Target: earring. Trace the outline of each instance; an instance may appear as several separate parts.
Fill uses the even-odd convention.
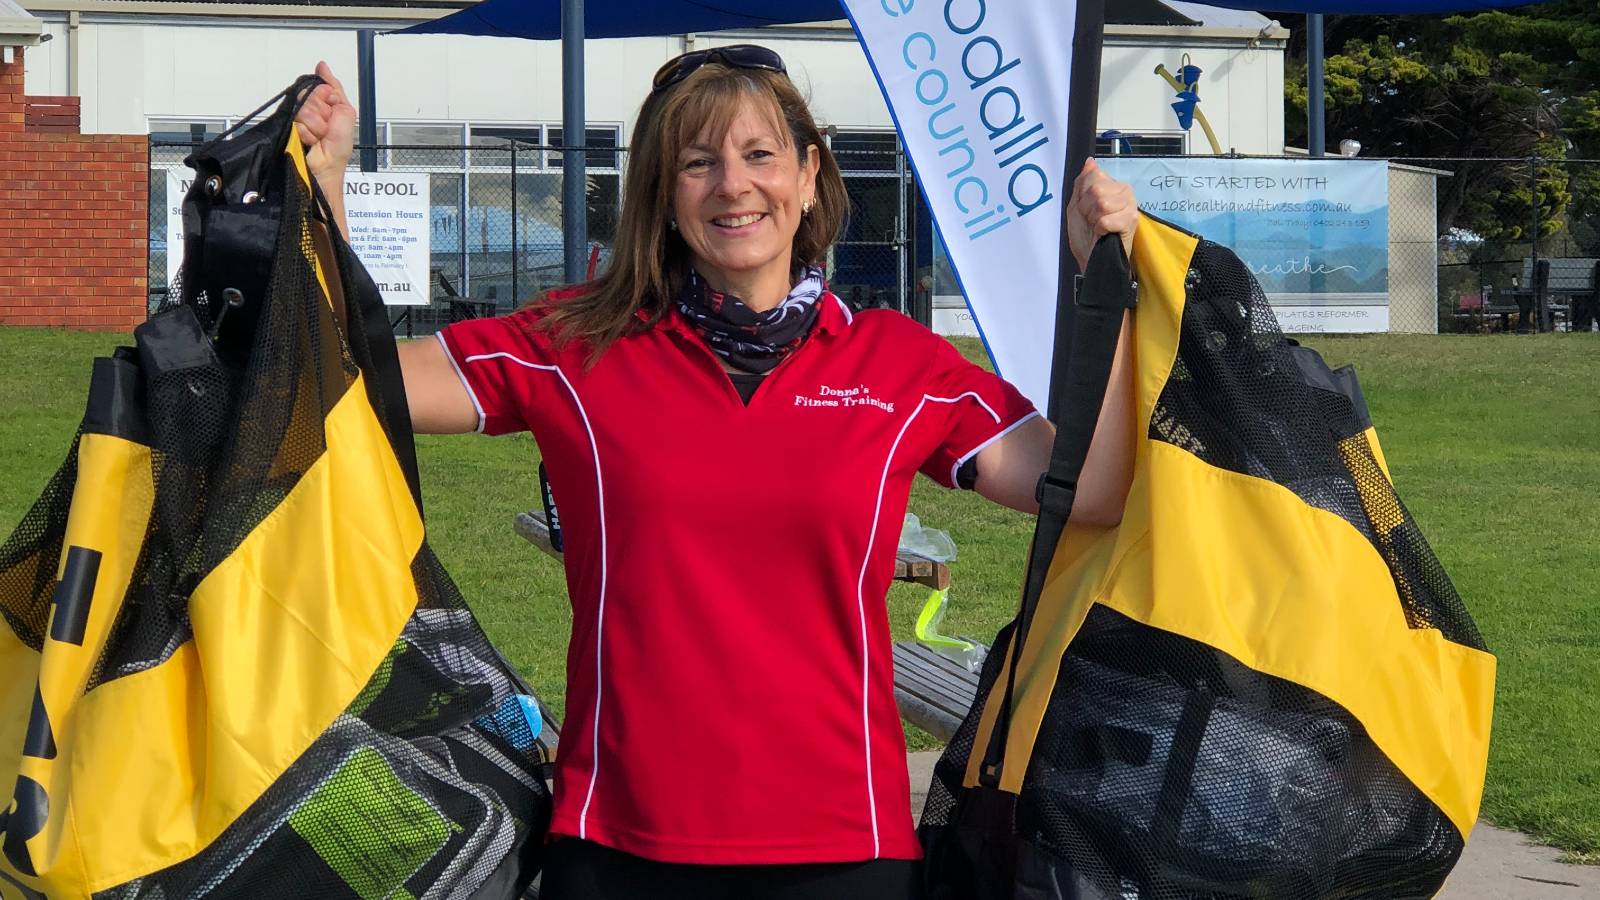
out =
[[[678,227],[677,223],[675,219],[669,219],[669,230],[673,231],[677,231]]]
[[[812,209],[814,201],[814,197],[804,202],[802,206],[802,215],[808,215]]]

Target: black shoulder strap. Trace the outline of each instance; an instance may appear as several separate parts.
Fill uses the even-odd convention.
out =
[[[1119,235],[1105,235],[1094,246],[1086,270],[1076,286],[1073,332],[1062,384],[1055,387],[1060,400],[1060,413],[1048,468],[1038,483],[1037,493],[1040,509],[1030,552],[1022,599],[1011,644],[1012,654],[997,722],[985,752],[979,780],[987,787],[998,787],[1015,688],[1017,666],[1040,598],[1044,581],[1072,508],[1078,482],[1104,401],[1124,313],[1135,306],[1137,290]]]

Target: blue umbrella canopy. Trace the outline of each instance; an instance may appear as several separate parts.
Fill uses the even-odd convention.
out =
[[[585,4],[585,38],[613,38],[718,31],[841,19],[845,16],[839,0],[787,0],[778,4],[767,0],[720,0],[712,5],[694,0],[592,0]],[[557,40],[561,35],[561,0],[483,0],[456,13],[397,32],[407,34],[459,34]]]
[[[716,0],[711,4],[695,0],[589,0],[585,7],[585,37],[608,38],[706,32],[843,19],[845,14],[839,0]],[[483,0],[459,12],[400,31],[405,34],[460,34],[557,40],[561,35],[561,0]],[[1337,14],[1421,14],[1474,11],[1529,5],[1537,0],[1253,0],[1208,0],[1207,5],[1238,9]]]

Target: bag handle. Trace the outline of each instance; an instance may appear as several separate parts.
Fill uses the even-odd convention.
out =
[[[1049,464],[1035,491],[1040,508],[1030,551],[1022,599],[1014,630],[1002,704],[983,757],[978,780],[985,787],[999,787],[1020,657],[1039,603],[1044,581],[1072,509],[1079,479],[1102,408],[1125,311],[1134,308],[1138,290],[1119,234],[1102,235],[1092,250],[1085,273],[1076,279],[1074,326],[1064,376],[1058,392],[1062,404]]]

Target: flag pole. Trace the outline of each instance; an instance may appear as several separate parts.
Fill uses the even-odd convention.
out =
[[[1059,421],[1060,407],[1065,399],[1057,394],[1057,387],[1065,377],[1075,317],[1074,290],[1076,278],[1080,273],[1070,246],[1068,223],[1073,182],[1094,149],[1104,27],[1104,0],[1078,0],[1075,20],[1070,80],[1067,136],[1068,140],[1064,178],[1060,188],[1062,198],[1057,307],[1047,414],[1051,421]]]

